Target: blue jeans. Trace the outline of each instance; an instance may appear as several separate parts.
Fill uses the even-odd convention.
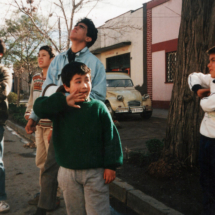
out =
[[[5,200],[7,197],[5,191],[5,171],[3,162],[3,158],[4,142],[3,144],[4,139],[3,135],[4,131],[4,129],[3,125],[0,125],[0,201],[3,200]]]
[[[203,191],[203,215],[215,215],[215,138],[209,138],[202,135],[201,134],[200,143],[200,151],[199,155],[200,169],[200,183],[202,187]]]

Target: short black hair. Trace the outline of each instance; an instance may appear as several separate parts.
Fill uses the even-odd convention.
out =
[[[97,39],[98,30],[97,29],[94,24],[92,20],[85,17],[86,18],[81,19],[77,22],[76,26],[80,23],[84,23],[87,27],[87,36],[93,39],[92,40],[92,41],[87,43],[87,47],[89,48],[90,47],[94,44]]]
[[[54,51],[52,47],[48,45],[47,45],[40,47],[39,51],[43,50],[47,51],[50,56],[50,58],[54,58],[55,56]]]
[[[206,52],[208,55],[213,54],[215,54],[215,46],[212,47],[208,50]]]
[[[6,52],[6,48],[5,44],[1,38],[0,41],[0,53],[3,54]]]
[[[78,74],[80,75],[84,75],[90,73],[91,75],[91,71],[84,63],[78,62],[72,62],[70,63],[65,65],[63,69],[62,70],[61,77],[63,84],[64,84],[68,87],[70,87],[70,82],[74,76],[74,75]]]

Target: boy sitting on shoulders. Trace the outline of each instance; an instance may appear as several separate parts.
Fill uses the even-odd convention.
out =
[[[41,97],[36,100],[34,106],[35,113],[41,118],[49,118],[53,123],[53,140],[57,163],[61,166],[59,170],[58,177],[59,185],[63,192],[68,215],[82,215],[89,214],[110,215],[109,202],[109,189],[108,184],[114,180],[116,168],[123,164],[123,157],[120,138],[118,132],[104,103],[89,97],[91,89],[91,83],[90,70],[85,64],[78,62],[72,62],[63,68],[61,76],[64,87],[66,92],[71,93],[67,97],[59,92],[55,93],[49,97]]]

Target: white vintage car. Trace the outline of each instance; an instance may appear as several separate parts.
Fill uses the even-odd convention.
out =
[[[134,88],[133,83],[129,75],[128,75],[124,73],[108,72],[106,73],[107,89],[106,99],[105,103],[112,117],[122,114],[140,114],[142,118],[148,119],[150,118],[152,114],[152,110],[151,99],[150,99],[148,94],[141,95],[139,91],[138,91]]]

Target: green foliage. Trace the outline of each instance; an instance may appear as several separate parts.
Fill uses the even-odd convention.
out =
[[[148,165],[153,162],[157,161],[160,157],[164,144],[161,140],[156,139],[152,139],[147,141],[146,140],[147,151],[131,151],[129,152],[127,158],[128,156],[128,162],[134,165],[140,166]]]
[[[138,151],[131,151],[129,154],[129,163],[136,165],[141,167],[142,166],[149,164],[151,161],[151,157],[149,153]]]
[[[27,120],[25,120],[24,116],[26,109],[25,105],[20,105],[20,107],[16,107],[16,105],[14,104],[9,104],[9,114],[11,119],[17,123],[23,126],[25,126],[27,122]]]
[[[13,104],[17,102],[17,98],[18,98],[17,94],[13,92],[10,92],[8,96],[8,100],[9,104],[13,103]],[[23,95],[20,95],[20,100],[23,99]]]
[[[16,74],[16,71],[21,69],[21,68],[30,73],[37,68],[37,55],[39,48],[42,44],[48,44],[48,41],[36,28],[29,17],[26,15],[19,16],[18,12],[15,19],[11,18],[9,19],[5,19],[5,25],[0,30],[0,36],[6,44],[7,50],[2,59],[2,60],[6,66],[13,64],[14,70]],[[39,18],[35,15],[33,17],[39,28],[43,28],[45,24],[43,17]]]
[[[150,154],[158,155],[158,156],[160,155],[163,148],[164,144],[161,140],[157,139],[153,139],[146,141],[146,145],[148,150]]]

